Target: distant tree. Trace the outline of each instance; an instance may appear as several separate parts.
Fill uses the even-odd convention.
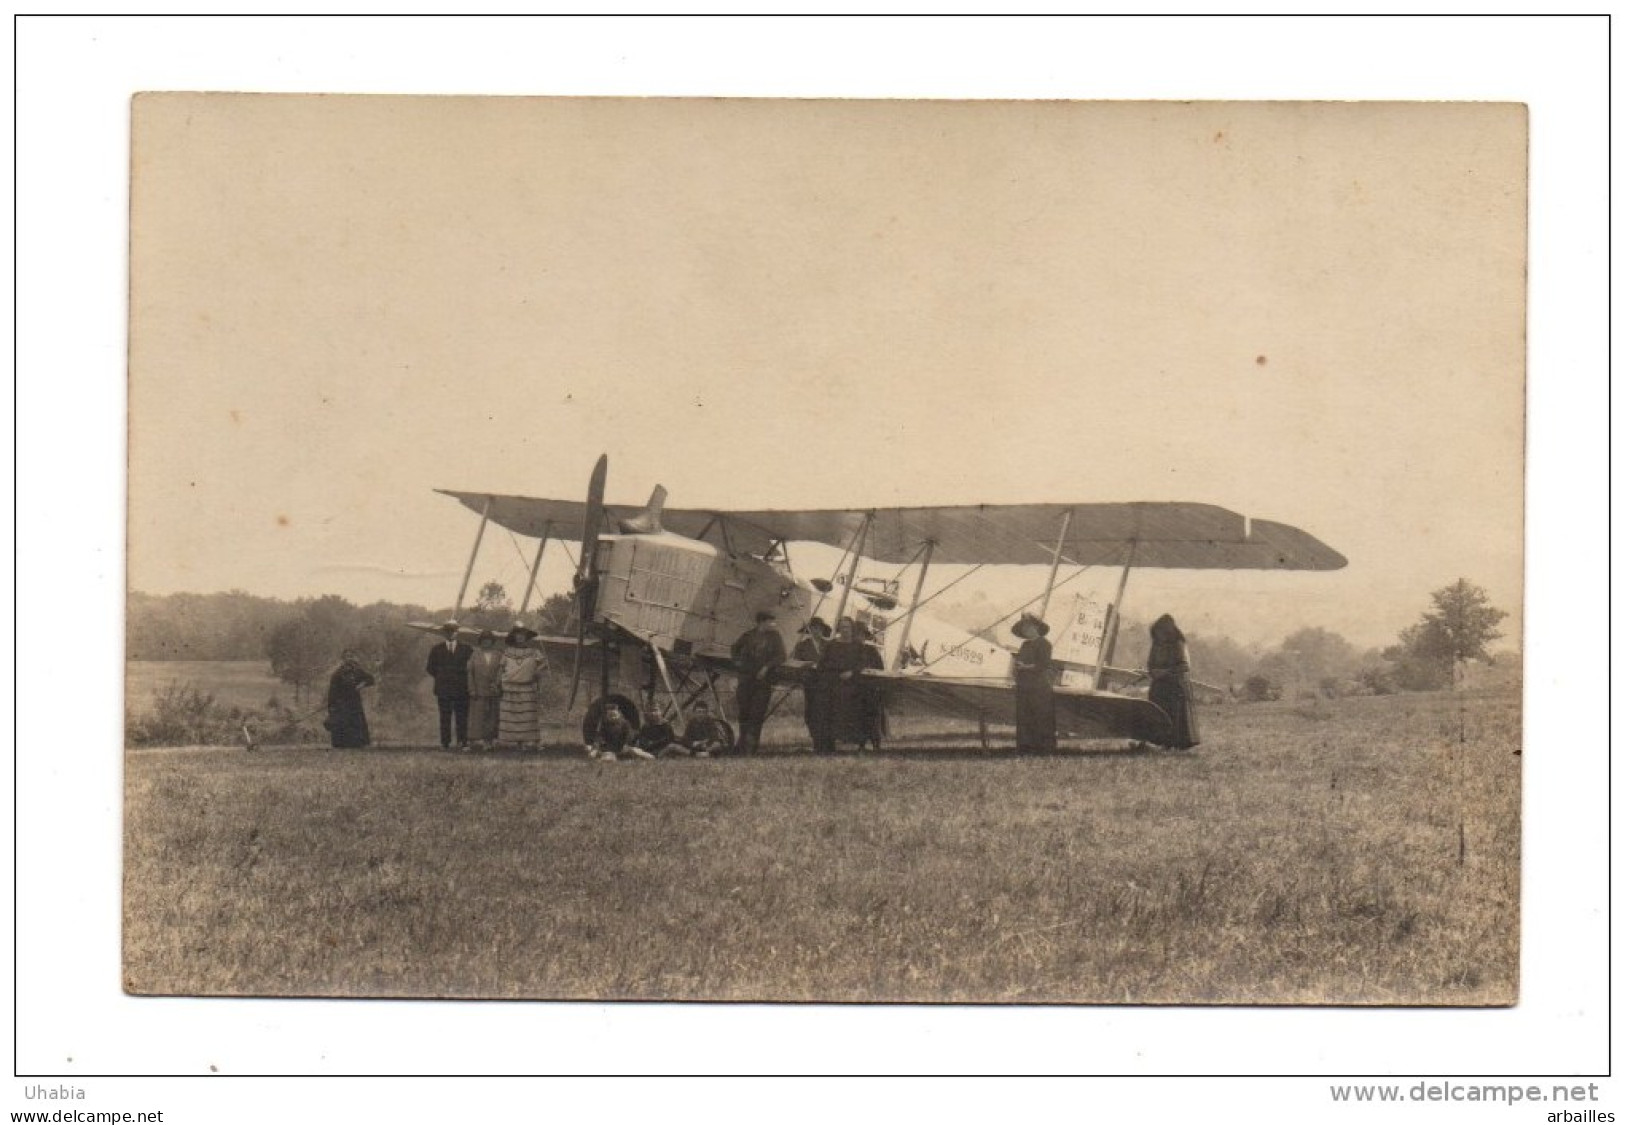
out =
[[[1389,695],[1398,690],[1393,669],[1388,662],[1384,660],[1380,650],[1369,650],[1363,657],[1354,678],[1359,690],[1367,695]]]
[[[1221,635],[1191,634],[1188,639],[1193,676],[1199,680],[1224,688],[1232,697],[1236,695],[1245,679],[1256,671],[1260,657],[1257,649],[1245,646],[1227,636]]]
[[[1438,690],[1451,685],[1457,664],[1472,660],[1489,660],[1488,645],[1503,636],[1498,627],[1508,614],[1490,604],[1487,592],[1463,578],[1432,593],[1432,608],[1424,613],[1420,621],[1402,631],[1397,644],[1384,651],[1384,658],[1393,665],[1395,684],[1403,690]]]
[[[1259,660],[1258,671],[1276,683],[1291,687],[1294,695],[1312,693],[1330,697],[1341,694],[1346,681],[1352,681],[1358,667],[1358,654],[1353,645],[1340,635],[1320,627],[1304,627],[1287,636],[1276,649]]]
[[[295,603],[300,616],[273,629],[267,641],[265,654],[271,661],[273,674],[294,686],[296,703],[300,702],[306,690],[326,678],[336,664],[344,647],[351,643],[358,626],[356,606],[341,597],[330,595],[314,599],[303,599]]]
[[[293,604],[235,591],[207,595],[179,593],[157,597],[132,590],[126,603],[126,656],[132,660],[263,660],[271,630],[300,614]]]
[[[419,632],[408,628],[408,622],[423,620],[432,615],[424,608],[380,602],[361,609],[348,642],[378,679],[377,700],[381,708],[402,713],[410,713],[418,709],[425,679],[425,658],[426,638]]]
[[[543,633],[563,634],[569,629],[574,619],[575,609],[574,601],[568,594],[556,593],[547,598],[537,612],[533,626]]]
[[[293,686],[296,706],[301,703],[307,691],[323,677],[337,656],[336,645],[320,628],[304,618],[286,621],[273,630],[267,642],[266,651],[274,675]]]
[[[480,628],[505,629],[512,621],[514,614],[513,605],[503,585],[495,581],[489,581],[480,588],[474,607],[465,614],[467,624]]]

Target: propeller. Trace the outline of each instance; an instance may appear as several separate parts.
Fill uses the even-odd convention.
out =
[[[582,656],[587,630],[596,606],[597,580],[597,556],[604,515],[603,499],[607,474],[607,453],[598,459],[589,482],[582,536],[579,567],[573,583],[577,616],[577,638],[567,710],[572,710],[577,697],[582,669]]]

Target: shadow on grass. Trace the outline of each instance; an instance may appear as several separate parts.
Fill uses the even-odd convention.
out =
[[[1193,756],[1191,751],[1167,750],[1153,746],[1113,744],[1058,747],[1055,751],[1035,752],[996,747],[989,749],[914,741],[890,745],[879,751],[849,751],[820,755],[804,747],[765,747],[754,755],[726,754],[703,760],[673,755],[642,764],[691,764],[702,767],[709,762],[760,761],[806,761],[903,760],[940,762],[1079,759],[1180,758]],[[447,750],[433,745],[376,745],[361,749],[332,749],[322,746],[289,746],[261,747],[261,751],[301,751],[335,756],[389,757],[407,754],[461,759],[505,761],[589,759],[579,744],[546,744],[538,750],[496,749]],[[638,763],[643,760],[622,758],[622,764]]]

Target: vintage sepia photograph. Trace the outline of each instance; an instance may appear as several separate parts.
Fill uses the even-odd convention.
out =
[[[869,1004],[1507,1006],[1520,1001],[1528,110],[1513,101],[1112,101],[432,96],[142,92],[130,102],[129,406],[121,985],[129,995]]]

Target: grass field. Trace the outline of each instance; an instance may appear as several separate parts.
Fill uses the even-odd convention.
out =
[[[1032,759],[978,751],[909,749],[879,757],[820,759],[785,752],[756,759],[600,764],[572,754],[465,756],[418,750],[137,749],[127,752],[125,975],[128,990],[145,993],[755,1000],[1426,1004],[1510,1004],[1517,995],[1520,765],[1518,697],[1436,695],[1209,708],[1203,746],[1193,754],[1129,753],[1110,743]]]
[[[273,675],[268,662],[231,661],[131,661],[126,663],[126,709],[137,713],[150,708],[164,689],[172,687],[194,687],[213,695],[222,706],[249,709],[263,708],[273,696],[291,706],[293,694],[291,686],[280,681]]]

